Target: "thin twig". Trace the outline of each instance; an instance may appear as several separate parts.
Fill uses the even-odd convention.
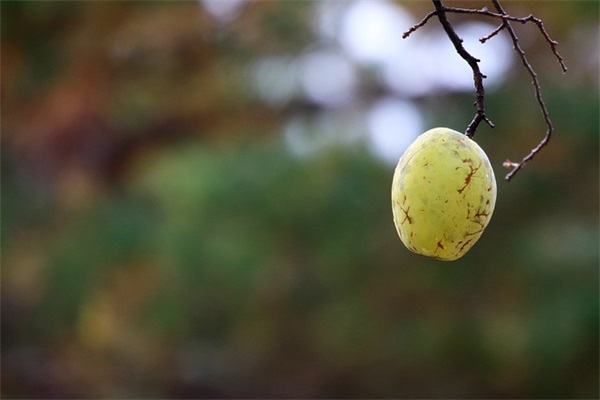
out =
[[[476,102],[475,100],[476,113],[473,119],[466,129],[465,134],[469,137],[473,137],[481,121],[484,121],[494,128],[493,124],[486,115],[484,102],[485,96],[483,81],[486,76],[481,72],[478,64],[480,60],[474,57],[466,51],[462,44],[463,40],[458,36],[449,22],[446,16],[446,7],[442,4],[441,0],[432,0],[436,9],[436,14],[442,26],[458,53],[469,65],[473,72],[473,76],[476,92]]]
[[[529,22],[534,23],[550,46],[563,72],[567,71],[564,60],[557,50],[558,42],[551,38],[544,27],[542,20],[531,15],[524,17],[515,17],[506,13],[500,4],[499,0],[491,0],[497,12],[490,11],[485,7],[481,9],[469,9],[445,6],[440,0],[432,0],[436,10],[430,12],[420,21],[403,34],[404,39],[415,31],[426,24],[431,17],[437,16],[442,26],[458,53],[469,65],[473,71],[474,82],[476,91],[476,99],[475,103],[476,114],[464,133],[469,137],[473,137],[480,122],[485,121],[492,127],[494,126],[485,114],[483,80],[486,76],[481,73],[478,65],[480,61],[467,52],[462,44],[462,40],[456,33],[447,18],[446,13],[473,14],[499,19],[503,22],[488,35],[479,39],[481,43],[484,43],[505,29],[508,31],[514,46],[524,66],[532,78],[536,99],[547,127],[546,135],[540,143],[526,156],[518,163],[506,159],[504,166],[512,169],[505,179],[509,182],[520,169],[538,153],[549,141],[554,130],[545,104],[542,97],[539,81],[524,52],[520,45],[518,37],[510,22],[518,22],[522,24]]]
[[[418,23],[413,26],[407,31],[403,33],[402,38],[404,39],[408,37],[408,36],[419,28],[426,24],[429,19],[437,14],[437,12],[435,11],[431,11]]]
[[[486,36],[479,39],[479,41],[483,44],[490,39],[495,36],[507,26],[503,23],[501,25],[496,28],[496,29]]]
[[[486,8],[480,9],[469,9],[453,7],[445,7],[445,11],[448,12],[462,14],[474,14],[496,18],[505,21],[512,21],[524,24],[528,22],[533,22],[538,28],[550,46],[552,51],[560,65],[563,72],[567,72],[567,68],[564,63],[564,59],[558,52],[556,47],[559,43],[550,37],[545,28],[542,20],[530,14],[526,17],[515,17],[502,12],[494,13]],[[495,6],[500,4],[496,0],[492,0]]]
[[[552,135],[554,128],[551,121],[545,104],[542,97],[540,84],[536,73],[528,61],[525,53],[521,47],[516,33],[508,20],[504,19],[502,24],[507,30],[512,40],[515,51],[517,52],[524,66],[532,78],[532,85],[534,86],[535,96],[538,103],[547,127],[546,135],[538,145],[526,156],[518,163],[513,163],[508,160],[504,165],[513,169],[504,177],[509,182],[523,166],[535,156],[549,141]],[[500,14],[505,14],[505,11],[497,0],[492,0],[492,2]]]
[[[496,13],[488,10],[487,8],[477,9],[471,9],[455,7],[448,7],[444,5],[438,0],[432,0],[436,6],[436,10],[439,10],[438,5],[442,8],[444,13],[473,14],[485,16],[500,19],[503,21],[512,21],[524,24],[528,22],[533,22],[538,28],[543,36],[550,46],[552,51],[560,65],[563,72],[568,71],[563,58],[557,51],[558,42],[552,39],[546,30],[541,19],[536,17],[531,14],[525,17],[517,17],[501,12]],[[425,16],[420,22],[416,24],[403,34],[403,38],[407,37],[419,28],[426,24],[429,19],[435,15],[440,11],[432,11]],[[487,37],[481,39],[482,43],[494,36],[504,27],[504,23]],[[493,0],[492,1],[495,5],[497,2]]]

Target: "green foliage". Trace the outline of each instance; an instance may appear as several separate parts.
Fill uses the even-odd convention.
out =
[[[487,109],[497,128],[479,130],[476,138],[491,158],[499,183],[495,214],[484,235],[465,257],[451,265],[409,253],[399,242],[392,220],[390,192],[393,167],[378,159],[365,141],[333,145],[298,157],[281,132],[292,117],[328,116],[338,112],[312,103],[295,92],[289,102],[273,108],[261,102],[249,83],[251,67],[266,55],[291,56],[314,48],[313,2],[251,2],[232,24],[212,18],[195,2],[2,2],[3,107],[2,145],[2,396],[9,398],[192,398],[248,397],[360,398],[598,398],[598,242],[598,94],[586,83],[598,78],[584,75],[542,79],[544,95],[557,130],[551,142],[509,185],[502,181],[501,162],[525,155],[545,130],[530,90],[519,75],[510,76],[503,88],[488,91]],[[472,117],[472,95],[450,93],[414,101],[426,112],[427,124],[459,126]],[[562,15],[591,17],[594,2],[562,2],[542,9],[561,33],[576,30],[574,25],[559,26]],[[367,102],[384,88],[366,81],[356,103]],[[584,71],[578,60],[567,60],[571,69]],[[316,124],[313,135],[327,137]]]

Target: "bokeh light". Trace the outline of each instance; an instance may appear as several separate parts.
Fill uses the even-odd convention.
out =
[[[424,131],[424,126],[421,115],[416,107],[409,102],[400,100],[393,98],[384,98],[375,103],[369,113],[367,119],[372,147],[375,154],[391,164],[395,165],[400,157],[413,140]]]
[[[344,57],[331,51],[312,51],[303,56],[300,61],[301,67],[301,78],[306,95],[311,100],[324,106],[333,107],[339,107],[351,100],[356,84],[356,74],[353,65]]]

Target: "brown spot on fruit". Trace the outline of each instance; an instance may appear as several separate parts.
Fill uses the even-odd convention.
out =
[[[408,221],[409,224],[412,224],[412,219],[409,214],[410,208],[409,206],[407,209],[405,209],[401,207],[401,209],[405,214],[405,218],[402,220],[401,224],[402,224],[407,221]]]
[[[488,217],[489,213],[485,213],[481,211],[479,211],[473,216],[476,218],[484,217]]]
[[[466,233],[465,236],[471,236],[476,235],[484,231],[485,227],[484,228],[482,224],[482,228],[480,230],[473,232]]]
[[[464,248],[473,240],[471,239],[468,240],[462,244],[462,247],[461,245],[459,249],[458,247],[458,253],[461,253]]]
[[[470,170],[466,178],[465,177],[465,182],[464,186],[460,189],[458,189],[458,193],[461,194],[466,188],[470,183],[472,178],[477,171],[479,170],[481,166],[481,161],[478,166],[478,167],[474,168],[472,159],[464,159],[460,161],[464,162],[462,163],[467,163],[470,169]]]

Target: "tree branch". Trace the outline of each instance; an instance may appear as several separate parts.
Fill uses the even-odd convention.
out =
[[[419,28],[425,25],[429,19],[437,14],[437,12],[435,11],[431,11],[418,23],[409,29],[408,31],[404,32],[402,38],[405,39],[412,33],[418,29]]]
[[[551,121],[545,104],[542,97],[540,84],[536,73],[529,63],[525,53],[521,47],[517,36],[509,21],[505,18],[501,25],[506,28],[512,40],[515,51],[518,53],[523,65],[532,78],[532,84],[534,87],[535,96],[540,108],[542,115],[547,127],[546,135],[538,145],[526,156],[518,163],[513,163],[508,160],[502,165],[513,169],[504,177],[509,182],[523,166],[529,161],[550,141],[554,128]],[[504,15],[505,12],[498,0],[492,0],[492,2],[499,13]],[[566,68],[561,57],[558,56],[564,72]]]
[[[491,12],[487,8],[477,9],[470,9],[451,7],[444,7],[446,12],[449,12],[461,14],[474,14],[501,19],[503,22],[501,26],[504,26],[506,22],[512,21],[524,24],[528,22],[533,22],[538,28],[545,39],[549,44],[560,65],[563,72],[567,72],[567,68],[564,63],[564,59],[558,52],[556,48],[558,42],[552,39],[547,32],[541,19],[537,18],[530,14],[528,17],[515,17],[505,13],[498,1],[492,0],[492,2],[498,11],[498,13]],[[492,32],[493,33],[487,36],[495,36],[496,33]],[[481,42],[485,42],[488,38],[484,40]]]
[[[469,9],[445,6],[440,0],[432,0],[435,10],[430,12],[418,23],[402,34],[404,39],[428,22],[433,16],[437,16],[439,21],[459,55],[467,62],[472,69],[476,94],[475,104],[476,114],[464,133],[469,137],[473,137],[479,124],[484,121],[494,128],[493,124],[487,117],[485,111],[485,95],[483,80],[486,76],[479,69],[479,60],[468,53],[462,44],[462,40],[456,33],[453,27],[447,18],[446,13],[471,14],[500,19],[502,23],[488,35],[479,39],[484,43],[506,29],[511,38],[515,50],[532,79],[536,99],[547,127],[546,135],[542,140],[530,153],[517,163],[506,160],[503,166],[513,169],[504,177],[507,181],[511,180],[520,169],[529,161],[549,142],[554,129],[541,94],[541,88],[537,75],[528,61],[524,51],[520,45],[518,37],[510,22],[518,22],[523,24],[530,22],[535,24],[550,47],[564,74],[567,70],[564,60],[557,50],[558,42],[553,40],[545,29],[542,20],[531,15],[522,18],[512,16],[506,13],[500,4],[499,0],[491,0],[497,12],[490,11],[485,7],[481,9]]]
[[[457,52],[469,65],[473,72],[473,76],[476,92],[476,102],[475,100],[476,113],[473,119],[466,129],[465,134],[469,137],[473,137],[480,122],[484,121],[494,128],[493,123],[489,120],[485,113],[485,107],[484,103],[485,95],[483,80],[486,76],[481,72],[478,64],[480,60],[474,57],[466,51],[462,44],[463,40],[458,36],[449,22],[446,16],[446,12],[447,8],[442,4],[441,0],[432,0],[436,10],[436,14],[442,26],[455,48]]]
[[[501,25],[496,28],[496,29],[486,36],[479,39],[479,40],[482,44],[486,42],[488,40],[495,36],[507,26],[503,23]]]

